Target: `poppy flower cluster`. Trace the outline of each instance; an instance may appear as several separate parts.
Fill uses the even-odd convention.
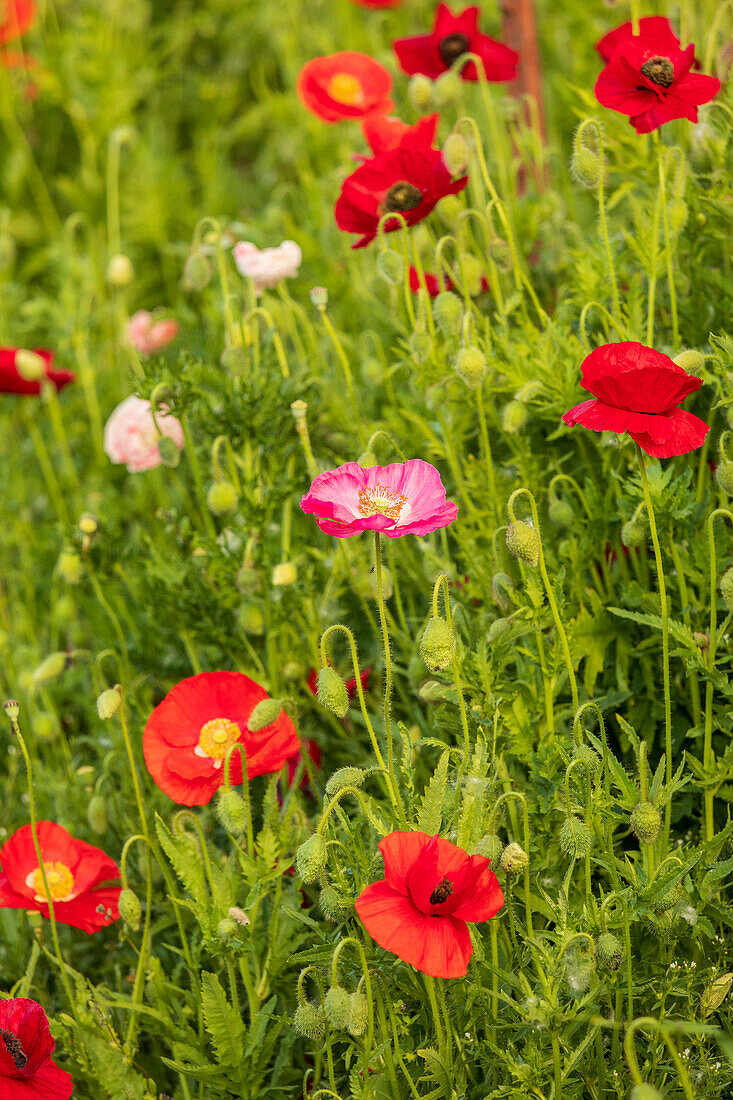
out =
[[[273,722],[261,729],[250,730],[248,724],[255,706],[268,698],[267,691],[246,675],[231,670],[197,674],[178,683],[152,712],[143,733],[143,750],[146,766],[156,784],[176,803],[187,806],[208,804],[224,781],[224,761],[232,745],[241,744],[244,748],[248,780],[263,774],[278,772],[291,756],[299,752],[300,742],[291,719],[281,710]],[[241,752],[235,752],[231,755],[229,778],[233,785],[240,785],[243,779]]]
[[[0,847],[0,908],[36,910],[48,919],[49,914],[48,895],[53,903],[55,920],[91,934],[107,926],[119,917],[118,909],[120,869],[117,864],[100,849],[75,838],[63,827],[50,821],[39,821],[36,826],[43,867],[39,864],[30,824],[20,828]]]
[[[51,1058],[55,1048],[55,1041],[50,1032],[47,1016],[40,1004],[27,998],[10,998],[0,1001],[0,1095],[7,1100],[69,1100],[74,1089],[71,1075],[59,1067]]]
[[[473,950],[467,924],[486,921],[494,917],[504,904],[503,892],[487,858],[479,855],[469,856],[464,850],[448,841],[419,831],[398,831],[385,836],[378,845],[384,860],[385,878],[366,887],[355,901],[356,912],[372,938],[381,946],[424,973],[434,977],[453,978],[465,976]]]
[[[53,369],[54,352],[44,348],[36,348],[31,351],[13,347],[0,347],[0,393],[30,396],[36,396],[40,394],[43,378],[53,383],[58,392],[75,379],[75,375],[70,371]]]
[[[568,410],[562,418],[570,426],[578,424],[595,431],[626,432],[646,453],[655,458],[669,458],[697,449],[703,444],[709,428],[701,419],[679,406],[685,397],[698,390],[704,382],[698,377],[689,375],[667,355],[634,341],[624,341],[598,347],[583,361],[581,386],[595,396]]]
[[[685,118],[693,122],[698,120],[698,107],[714,98],[720,89],[718,78],[691,71],[695,61],[695,48],[691,43],[684,50],[667,19],[656,16],[639,20],[639,34],[634,34],[630,23],[624,24],[602,38],[596,48],[606,63],[595,84],[595,95],[602,105],[628,116],[631,124],[639,134],[652,132],[671,120]]]

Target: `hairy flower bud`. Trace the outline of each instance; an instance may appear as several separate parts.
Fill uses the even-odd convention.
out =
[[[727,610],[733,613],[733,567],[731,567],[722,576],[719,584],[720,592]]]
[[[175,441],[167,436],[158,439],[158,450],[162,464],[169,468],[176,468],[180,463],[180,450]]]
[[[591,747],[582,742],[580,744],[576,743],[573,749],[573,759],[581,762],[583,766],[583,771],[593,774],[600,764],[600,758],[597,752]]]
[[[65,582],[71,585],[77,585],[83,576],[83,564],[80,556],[76,551],[66,550],[59,555],[57,567],[59,574]]]
[[[350,914],[353,907],[351,903],[340,895],[331,885],[327,885],[322,888],[319,897],[319,907],[326,918],[333,923],[339,923],[346,919]]]
[[[652,1085],[648,1083],[642,1083],[633,1087],[630,1094],[629,1100],[663,1100],[662,1094]]]
[[[344,766],[332,774],[326,784],[325,790],[327,797],[332,797],[346,787],[361,788],[366,777],[365,773],[361,768],[353,766]]]
[[[327,852],[326,843],[322,835],[314,832],[298,849],[296,855],[296,865],[299,874],[306,884],[313,883],[318,879],[326,864]]]
[[[726,459],[720,462],[715,471],[715,480],[720,489],[729,497],[733,496],[733,462]]]
[[[58,651],[50,655],[33,671],[32,678],[36,684],[46,682],[56,678],[68,667],[70,662],[68,656],[65,652]]]
[[[482,284],[483,267],[479,259],[472,254],[463,252],[459,255],[458,270],[466,291],[471,296],[475,296],[480,292]]]
[[[518,400],[511,400],[504,408],[502,412],[502,424],[503,430],[509,434],[515,434],[523,429],[526,425],[528,418],[528,411],[525,403]]]
[[[321,1008],[309,1003],[298,1006],[293,1018],[293,1025],[296,1031],[303,1037],[316,1042],[322,1041],[325,1036],[325,1017]]]
[[[500,858],[499,865],[502,871],[506,874],[514,874],[525,868],[529,865],[529,856],[518,843],[512,842],[505,847]]]
[[[510,576],[504,572],[500,571],[493,575],[491,585],[492,599],[502,612],[507,612],[512,605],[512,597],[515,591],[515,587],[514,582]]]
[[[265,626],[264,615],[260,605],[257,601],[249,600],[243,602],[238,611],[237,616],[240,628],[247,634],[251,634],[257,636],[264,634]]]
[[[487,361],[480,349],[474,346],[467,346],[460,349],[454,358],[453,365],[454,370],[470,389],[479,389],[487,373]]]
[[[619,969],[624,956],[623,947],[621,943],[616,936],[611,933],[605,932],[599,936],[596,946],[596,951],[597,957],[601,964],[606,968],[614,971]]]
[[[108,823],[107,807],[106,802],[103,796],[99,794],[95,794],[90,798],[87,808],[87,820],[91,829],[98,835],[103,835],[106,831]]]
[[[601,161],[598,153],[586,146],[580,144],[574,151],[571,158],[570,171],[572,177],[585,188],[594,189],[598,187],[601,179]]]
[[[443,147],[443,161],[451,176],[458,176],[464,173],[468,164],[469,156],[468,144],[464,136],[459,132],[453,132],[448,136]]]
[[[96,704],[99,717],[103,720],[107,720],[114,716],[119,710],[122,702],[122,688],[118,685],[112,688],[107,689],[98,696]]]
[[[231,944],[238,939],[238,933],[239,927],[237,922],[232,918],[228,916],[219,921],[217,925],[217,935],[224,945]]]
[[[372,451],[366,451],[361,454],[357,460],[357,464],[363,469],[368,469],[378,465],[377,455]]]
[[[452,664],[456,650],[456,639],[453,630],[448,627],[447,621],[443,618],[434,616],[428,621],[420,640],[420,655],[428,669],[434,672],[447,668]]]
[[[232,513],[237,509],[239,495],[234,485],[226,480],[218,480],[211,485],[207,493],[207,504],[211,512],[216,516]]]
[[[331,1026],[336,1029],[347,1029],[349,1022],[351,1009],[350,996],[347,990],[336,984],[327,991],[324,1004],[326,1016]]]
[[[592,976],[595,971],[595,956],[590,952],[571,951],[565,955],[565,977],[568,985],[575,994],[583,994],[589,987]]]
[[[676,908],[685,895],[681,881],[660,897],[656,898],[653,902],[654,911],[658,914],[666,913]]]
[[[488,629],[486,637],[489,645],[494,644],[510,627],[510,623],[508,619],[501,617],[493,621]]]
[[[404,261],[401,254],[392,249],[385,249],[378,254],[377,261],[377,268],[381,277],[390,285],[397,285],[403,281],[404,277]]]
[[[455,293],[446,290],[439,293],[435,298],[432,306],[434,319],[440,332],[446,337],[454,337],[458,335],[461,326],[464,310],[463,302]]]
[[[646,543],[646,532],[644,524],[637,519],[632,519],[623,524],[621,531],[621,543],[628,549],[635,549]]]
[[[319,672],[317,684],[317,695],[320,702],[339,718],[344,718],[348,712],[349,705],[348,694],[344,680],[331,666],[324,666]]]
[[[271,580],[274,587],[286,587],[295,583],[297,579],[297,565],[293,562],[288,561],[279,563],[273,568]]]
[[[120,893],[118,901],[119,914],[127,926],[133,931],[137,931],[139,927],[141,918],[141,905],[139,900],[135,893],[129,888],[124,888]]]
[[[265,698],[255,705],[247,722],[247,727],[250,732],[255,733],[270,725],[276,720],[282,709],[282,705],[280,699],[270,698]]]
[[[476,854],[483,856],[489,860],[492,867],[496,867],[500,860],[505,846],[498,836],[492,833],[486,833],[479,841],[476,847]]]
[[[512,555],[529,566],[536,567],[539,561],[540,543],[539,534],[531,523],[523,521],[516,521],[508,525],[505,537],[507,548]]]
[[[548,510],[548,515],[551,522],[559,527],[566,528],[572,525],[574,517],[574,509],[568,500],[563,498],[558,498],[551,501]]]
[[[427,77],[421,74],[416,74],[410,80],[408,84],[407,93],[408,102],[414,111],[419,114],[425,112],[432,106],[433,100],[433,82]]]
[[[581,858],[589,853],[591,845],[591,835],[587,825],[576,816],[570,814],[566,819],[562,827],[560,835],[560,846],[564,853],[573,858]]]
[[[415,359],[421,361],[429,357],[431,353],[433,345],[431,334],[422,328],[417,328],[410,336],[408,341],[410,352]]]
[[[188,256],[184,266],[184,281],[187,286],[196,291],[201,291],[209,285],[212,277],[212,268],[209,259],[200,252],[193,252]]]
[[[456,102],[460,97],[462,93],[462,81],[459,75],[453,70],[448,70],[440,75],[434,83],[434,94],[435,104],[438,109],[443,109]]]
[[[634,809],[630,817],[630,829],[642,844],[652,844],[657,839],[661,823],[661,816],[659,810],[650,802],[640,801]]]
[[[219,795],[216,804],[216,814],[222,826],[230,833],[236,836],[243,834],[247,827],[247,820],[246,805],[242,797],[233,790],[223,787]]]
[[[368,1001],[366,995],[360,992],[356,992],[351,995],[350,1002],[350,1015],[348,1025],[348,1031],[354,1037],[358,1037],[362,1035],[366,1029],[368,1021]]]
[[[673,234],[678,234],[686,224],[689,216],[689,209],[687,204],[682,198],[672,198],[667,205],[668,218],[669,226]]]
[[[134,269],[131,261],[127,255],[121,253],[117,253],[111,257],[108,263],[106,271],[106,280],[108,285],[116,289],[123,289],[129,286],[132,282],[134,278]]]

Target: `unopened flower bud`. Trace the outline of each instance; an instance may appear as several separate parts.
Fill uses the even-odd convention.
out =
[[[570,169],[571,176],[583,187],[590,189],[598,187],[601,177],[601,161],[599,155],[593,150],[586,146],[581,145],[574,150],[571,160]]]
[[[451,291],[446,290],[439,293],[435,298],[432,306],[434,319],[441,333],[446,336],[453,337],[457,336],[460,330],[464,311],[463,303],[459,297]]]
[[[126,888],[120,891],[118,902],[119,914],[127,926],[133,931],[137,931],[139,927],[141,918],[141,904],[136,894],[130,888]]]
[[[312,303],[319,311],[325,309],[328,304],[329,296],[327,288],[321,286],[310,289],[309,295]]]
[[[247,634],[258,636],[264,634],[265,626],[264,615],[259,603],[252,601],[244,601],[238,611],[237,616],[240,628]]]
[[[363,360],[361,364],[361,373],[364,380],[367,384],[374,386],[381,384],[384,378],[385,373],[385,369],[381,361],[372,355]]]
[[[99,794],[95,794],[90,798],[87,808],[87,820],[91,829],[98,835],[103,835],[106,831],[108,823],[107,807],[106,802],[103,796]]]
[[[317,684],[317,695],[320,702],[339,718],[344,718],[347,714],[349,705],[348,694],[344,680],[331,666],[324,666],[319,672]]]
[[[465,289],[469,296],[476,296],[481,290],[482,284],[483,268],[479,259],[472,254],[463,252],[459,255],[458,262],[458,270]]]
[[[525,403],[518,400],[512,400],[505,407],[502,413],[502,426],[505,432],[509,434],[515,434],[523,429],[526,425],[528,418],[528,411]]]
[[[211,264],[207,257],[200,252],[194,252],[189,255],[184,266],[184,281],[187,286],[196,291],[201,291],[209,285],[212,275],[212,269]]]
[[[363,469],[368,469],[378,465],[377,456],[371,451],[366,451],[361,454],[357,460],[357,464]]]
[[[273,586],[285,587],[294,584],[297,579],[297,567],[294,562],[288,561],[279,563],[273,568],[271,581]]]
[[[497,237],[490,243],[490,252],[495,264],[500,271],[509,272],[512,268],[514,262],[510,246],[506,240]]]
[[[106,280],[108,285],[116,289],[123,289],[129,286],[132,282],[134,278],[134,269],[131,261],[127,255],[119,253],[112,256],[108,263],[106,273]]]
[[[433,102],[433,83],[429,78],[421,74],[416,74],[410,80],[408,85],[407,94],[408,101],[413,110],[417,113],[422,113],[428,110],[431,106]]]
[[[238,939],[238,930],[239,926],[235,920],[228,916],[219,921],[217,925],[217,935],[223,944],[227,945]]]
[[[591,845],[591,835],[587,825],[575,815],[568,815],[563,825],[560,834],[560,846],[564,853],[572,858],[581,858],[589,853]]]
[[[247,369],[250,361],[242,347],[227,347],[222,352],[219,359],[222,368],[234,376],[243,376]]]
[[[632,519],[623,524],[621,531],[621,543],[628,549],[635,549],[646,543],[646,531],[643,523],[636,519]]]
[[[699,351],[692,349],[686,349],[673,358],[675,364],[691,374],[699,374],[704,368],[705,358]]]
[[[166,436],[158,439],[158,450],[162,464],[170,468],[176,468],[180,462],[180,450],[174,440]]]
[[[722,598],[727,610],[733,613],[733,566],[725,572],[721,578],[719,587]]]
[[[319,906],[321,911],[328,920],[334,923],[339,923],[347,919],[353,908],[352,904],[344,898],[330,885],[327,885],[322,888],[319,898]]]
[[[663,1100],[662,1094],[652,1085],[648,1083],[643,1083],[634,1086],[631,1091],[629,1100]]]
[[[653,902],[654,911],[658,914],[666,913],[676,908],[685,895],[681,881],[660,897],[656,898]]]
[[[296,865],[299,874],[306,884],[312,883],[318,879],[326,864],[327,852],[326,843],[322,835],[314,832],[298,849],[296,855]]]
[[[404,261],[402,256],[394,250],[390,249],[386,249],[379,253],[377,260],[377,267],[380,275],[389,285],[397,285],[403,281],[404,277]]]
[[[557,526],[565,528],[572,525],[574,517],[574,510],[569,501],[563,498],[558,498],[551,501],[548,510],[548,515],[551,522]]]
[[[46,364],[44,360],[40,355],[33,351],[24,349],[18,349],[15,354],[15,366],[21,378],[27,381],[38,381],[45,377],[46,369]]]
[[[726,460],[722,460],[717,466],[715,472],[715,480],[720,489],[729,497],[733,496],[733,462]]]
[[[289,682],[295,682],[301,679],[304,674],[304,666],[297,660],[286,661],[281,670],[284,679]]]
[[[69,666],[69,660],[68,655],[64,652],[59,651],[50,655],[33,671],[32,678],[36,684],[46,682],[56,678]]]
[[[247,727],[250,732],[255,733],[260,731],[275,722],[282,710],[281,700],[267,697],[256,704],[251,713],[247,722]]]
[[[66,550],[59,555],[57,569],[59,574],[65,582],[71,585],[78,584],[82,577],[84,569],[80,555],[76,551]]]
[[[615,935],[605,932],[600,935],[597,942],[596,949],[597,958],[604,967],[610,970],[618,970],[623,960],[624,953],[622,944]]]
[[[447,668],[452,664],[456,651],[456,636],[444,618],[433,616],[428,622],[420,640],[420,654],[426,666],[434,672]]]
[[[366,1029],[368,1021],[368,1001],[366,995],[360,992],[356,992],[351,995],[350,1002],[350,1016],[348,1024],[348,1031],[354,1037],[358,1037],[362,1035]]]
[[[120,709],[122,698],[120,685],[118,685],[112,688],[107,689],[100,694],[97,699],[97,711],[100,719],[107,720],[114,716]]]
[[[325,790],[327,797],[332,797],[346,787],[351,787],[360,788],[363,784],[366,777],[365,773],[362,769],[355,766],[344,766],[332,774],[326,784]]]
[[[502,871],[506,874],[514,874],[525,868],[529,865],[529,856],[518,843],[512,842],[505,847],[500,858],[499,865]]]
[[[676,235],[680,232],[687,222],[689,215],[689,209],[687,204],[682,198],[673,198],[667,203],[668,222],[672,233]]]
[[[571,990],[577,994],[583,994],[589,987],[591,978],[596,969],[594,955],[590,952],[569,952],[565,957],[565,978]]]
[[[492,622],[487,632],[487,641],[489,645],[494,644],[510,627],[510,623],[506,618],[500,617]]]
[[[225,479],[213,483],[207,493],[207,504],[211,512],[218,516],[233,513],[238,506],[239,495],[234,485]]]
[[[434,83],[434,94],[435,104],[438,109],[442,109],[449,106],[454,103],[459,99],[462,92],[462,82],[460,77],[454,70],[448,70],[440,75]]]
[[[573,751],[573,759],[581,762],[583,766],[583,771],[589,774],[593,774],[600,763],[600,758],[597,752],[591,747],[584,743],[575,743]]]
[[[303,1037],[316,1042],[322,1041],[325,1036],[325,1017],[321,1008],[309,1003],[298,1006],[293,1018],[293,1025],[296,1031]]]
[[[630,819],[630,829],[642,844],[652,844],[657,839],[661,823],[661,816],[659,810],[650,802],[640,801],[633,810]]]
[[[465,137],[459,132],[453,132],[448,137],[443,147],[443,160],[446,167],[451,176],[459,176],[465,172],[469,158],[469,150]]]
[[[540,543],[539,535],[533,525],[524,521],[515,521],[507,526],[505,538],[507,547],[510,553],[519,560],[532,567],[536,567],[539,561]]]
[[[223,828],[235,836],[243,834],[247,827],[247,818],[246,805],[242,797],[233,790],[224,787],[219,794],[216,805],[216,814]]]
[[[512,604],[511,598],[515,591],[515,587],[514,582],[510,576],[504,572],[500,571],[493,575],[491,584],[492,598],[502,612],[508,611]]]
[[[460,349],[456,355],[453,364],[454,370],[470,389],[479,389],[487,373],[487,361],[480,349],[474,346],[467,346]]]
[[[418,327],[410,336],[408,341],[410,353],[416,360],[421,361],[426,359],[430,356],[433,345],[433,341],[431,335],[424,329]]]
[[[326,993],[324,1005],[325,1013],[331,1027],[338,1029],[346,1029],[349,1023],[351,1008],[349,992],[341,986],[337,985],[331,987]]]
[[[483,856],[489,860],[492,867],[496,867],[500,860],[505,846],[496,834],[486,833],[479,841],[476,847],[476,854]]]

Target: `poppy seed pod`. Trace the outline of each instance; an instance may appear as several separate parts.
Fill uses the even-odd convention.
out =
[[[464,309],[462,301],[452,291],[446,290],[437,294],[433,302],[433,315],[438,328],[443,335],[449,337],[456,337],[460,330]]]
[[[337,770],[329,779],[326,784],[325,791],[328,797],[332,797],[346,787],[351,787],[360,788],[363,784],[365,777],[365,772],[360,768],[353,766],[346,766]]]
[[[621,541],[624,547],[628,549],[635,549],[646,543],[646,531],[644,525],[637,519],[632,519],[623,524],[621,531]]]
[[[312,287],[309,292],[309,296],[314,307],[319,310],[323,310],[327,307],[329,299],[328,289],[322,286]]]
[[[434,672],[447,668],[452,664],[456,650],[456,639],[453,630],[449,628],[446,620],[441,617],[433,617],[428,621],[420,641],[420,655],[428,669]]]
[[[303,1037],[316,1042],[322,1041],[325,1035],[325,1019],[322,1009],[310,1003],[297,1006],[293,1019],[293,1025],[296,1031]]]
[[[443,160],[451,175],[461,175],[467,167],[469,156],[468,145],[464,136],[459,132],[453,132],[448,136],[443,147]]]
[[[601,181],[601,161],[599,156],[595,151],[584,145],[579,145],[575,149],[571,158],[570,171],[572,178],[582,186],[588,189],[596,189]]]
[[[560,845],[564,853],[573,858],[581,858],[589,853],[591,845],[591,834],[586,824],[574,815],[569,815],[566,819],[562,827],[560,835]]]
[[[506,530],[505,540],[507,548],[511,554],[519,560],[532,567],[536,567],[539,561],[540,543],[539,535],[533,525],[524,521],[516,521],[509,524]]]
[[[348,917],[353,907],[352,904],[345,899],[330,885],[327,885],[322,888],[319,898],[319,907],[321,911],[328,920],[334,923],[340,923]]]
[[[91,829],[98,835],[102,835],[106,832],[108,821],[106,802],[104,798],[99,794],[94,794],[90,799],[87,808],[87,820]]]
[[[733,496],[733,461],[725,460],[719,463],[715,471],[715,480],[720,489],[728,496]]]
[[[725,572],[721,578],[719,588],[722,597],[727,610],[733,613],[733,566]]]
[[[641,844],[653,844],[658,835],[661,823],[661,816],[659,810],[650,802],[640,801],[634,809],[630,817],[630,828]]]
[[[548,515],[551,522],[559,527],[566,528],[572,525],[574,517],[574,509],[568,500],[561,498],[551,501],[548,510]]]
[[[141,918],[141,904],[135,893],[130,888],[126,888],[120,891],[118,904],[120,916],[128,927],[133,931],[137,931],[139,927]]]
[[[350,1018],[347,1026],[350,1034],[354,1037],[358,1037],[362,1035],[366,1029],[368,1018],[368,1001],[366,995],[360,992],[354,992],[350,998]]]
[[[324,666],[319,672],[317,684],[317,695],[319,702],[339,718],[344,718],[348,712],[349,705],[347,688],[343,679],[331,666]]]
[[[231,482],[224,480],[213,482],[207,493],[207,504],[211,512],[217,516],[231,513],[236,510],[239,498],[236,488]]]
[[[506,874],[512,874],[517,873],[525,868],[529,866],[529,856],[521,846],[516,842],[512,842],[505,847],[500,858],[499,865],[502,871]]]
[[[246,830],[247,824],[246,806],[244,800],[233,790],[224,788],[217,799],[216,808],[216,814],[222,826],[230,833],[236,836],[243,834]]]
[[[99,717],[103,720],[107,720],[114,716],[120,709],[122,698],[121,688],[118,686],[105,690],[98,696],[96,704]]]
[[[314,832],[298,849],[296,855],[296,865],[299,874],[306,884],[313,883],[318,879],[326,864],[327,852],[326,843],[322,835]]]
[[[604,967],[610,970],[618,970],[623,960],[623,946],[616,936],[611,933],[605,932],[599,936],[596,946],[596,950],[597,958]]]
[[[247,722],[247,727],[249,731],[253,733],[258,732],[271,724],[276,720],[282,709],[280,699],[266,698],[257,703],[253,709]]]
[[[331,1026],[335,1029],[347,1029],[350,1020],[351,1008],[349,992],[339,985],[334,985],[327,991],[324,1004],[326,1016]]]
[[[454,370],[470,389],[479,389],[486,375],[488,367],[486,359],[480,349],[474,346],[467,346],[460,349],[454,358],[453,365]]]
[[[390,249],[386,249],[379,253],[377,260],[377,268],[381,277],[390,285],[397,285],[404,280],[404,261],[402,256],[394,250]]]
[[[415,74],[408,83],[407,95],[410,106],[418,113],[428,110],[431,106],[433,102],[433,82],[425,76],[421,74]]]
[[[502,424],[503,430],[510,434],[514,434],[522,430],[526,425],[528,418],[528,411],[525,403],[518,400],[512,400],[504,408],[502,414]]]

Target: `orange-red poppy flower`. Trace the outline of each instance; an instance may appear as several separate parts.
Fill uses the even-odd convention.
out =
[[[31,826],[27,825],[16,831],[0,849],[0,908],[35,910],[49,918],[48,895],[52,901],[56,920],[91,934],[118,919],[119,885],[112,885],[121,877],[118,865],[100,849],[75,838],[63,827],[50,821],[39,821],[36,827],[48,889],[48,893],[34,844]]]
[[[147,768],[156,784],[177,803],[184,805],[208,804],[224,781],[224,760],[231,746],[237,742],[245,748],[248,779],[279,771],[290,757],[300,749],[300,743],[291,720],[282,709],[273,723],[253,732],[247,727],[254,707],[268,697],[265,689],[244,674],[229,670],[199,674],[185,679],[175,686],[151,714],[143,734],[143,750]],[[229,776],[232,784],[242,784],[241,752],[235,751],[231,756]]]
[[[35,0],[0,0],[0,46],[23,36],[32,25],[36,16],[36,7]]]
[[[428,975],[447,978],[464,977],[473,950],[466,922],[481,922],[494,917],[504,903],[503,893],[486,857],[469,854],[449,841],[417,831],[398,831],[385,836],[379,844],[385,867],[385,879],[366,886],[355,902],[356,911],[370,935],[381,946]]]
[[[374,113],[389,113],[395,105],[390,97],[392,77],[386,68],[369,56],[355,51],[343,51],[332,55],[317,57],[306,63],[299,75],[297,83],[297,92],[303,106],[317,117],[329,123],[351,119],[360,119]]]

